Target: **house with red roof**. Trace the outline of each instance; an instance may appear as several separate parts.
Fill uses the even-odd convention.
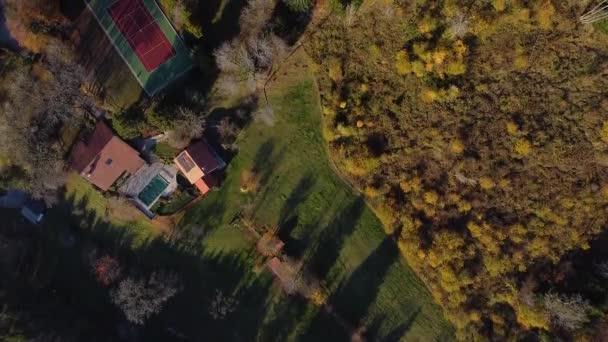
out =
[[[227,165],[203,139],[190,145],[173,160],[180,171],[181,171],[191,184],[195,185],[202,194],[206,194],[214,186],[214,181],[211,175],[214,171],[224,168]]]
[[[145,165],[145,161],[141,158],[138,152],[114,134],[112,130],[103,122],[99,121],[95,127],[93,132],[86,140],[78,142],[73,148],[69,160],[69,166],[94,185],[103,191],[108,190],[120,177],[133,174]]]

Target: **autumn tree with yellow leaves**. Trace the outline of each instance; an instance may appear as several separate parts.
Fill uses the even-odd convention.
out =
[[[578,15],[586,9],[581,2],[545,0],[540,1],[500,0],[469,2],[447,0],[439,2],[411,1],[363,1],[354,25],[346,27],[338,20],[328,20],[304,46],[317,66],[323,108],[324,136],[328,141],[331,155],[351,183],[366,196],[390,234],[396,237],[404,259],[422,278],[457,329],[460,340],[517,339],[531,334],[571,338],[587,334],[579,324],[568,332],[556,325],[558,315],[555,300],[544,302],[546,288],[525,286],[525,279],[538,279],[541,265],[558,265],[571,252],[589,250],[591,243],[608,225],[608,156],[608,79],[600,72],[608,65],[603,56],[608,49],[608,36],[596,27],[578,24]],[[577,322],[595,323],[580,315]],[[546,283],[547,289],[560,283]]]

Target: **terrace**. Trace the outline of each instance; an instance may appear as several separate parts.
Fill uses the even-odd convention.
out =
[[[149,217],[152,218],[156,215],[150,210],[161,197],[168,197],[176,190],[178,186],[176,178],[177,173],[177,169],[171,166],[166,166],[161,163],[155,163],[143,167],[134,174],[120,186],[119,191],[120,194],[131,199],[133,203]]]

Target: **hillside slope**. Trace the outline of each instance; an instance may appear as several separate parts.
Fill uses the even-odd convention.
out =
[[[470,1],[466,6],[457,1],[417,2],[368,1],[357,9],[338,10],[304,45],[313,57],[320,82],[325,127],[323,132],[330,145],[331,155],[353,185],[366,195],[389,233],[398,238],[400,250],[409,263],[426,282],[460,332],[459,338],[523,336],[530,332],[574,336],[583,333],[602,320],[588,318],[585,305],[577,307],[583,318],[567,329],[550,303],[549,289],[559,290],[561,284],[543,272],[571,251],[589,248],[589,242],[605,228],[608,221],[608,118],[607,88],[608,36],[591,26],[577,22],[586,4],[569,1],[494,1]]]

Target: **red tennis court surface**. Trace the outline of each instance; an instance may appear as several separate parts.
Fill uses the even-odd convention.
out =
[[[175,55],[176,53],[171,44],[168,40],[146,8],[142,0],[118,0],[111,5],[108,9],[108,13],[148,72],[152,71]]]

